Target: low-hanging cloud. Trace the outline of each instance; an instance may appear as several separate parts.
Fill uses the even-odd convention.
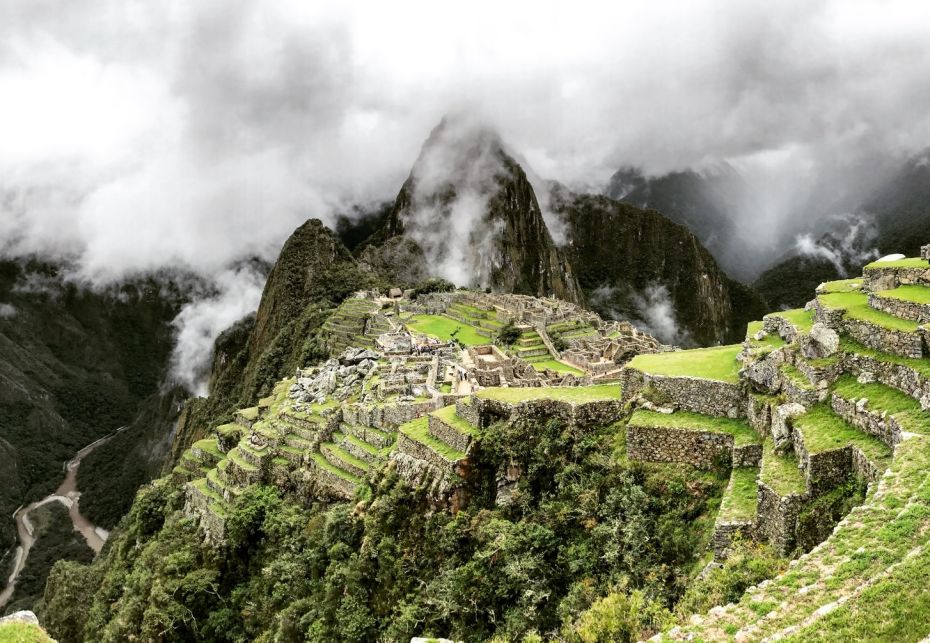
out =
[[[309,216],[329,221],[344,205],[393,197],[411,168],[423,140],[444,114],[458,109],[490,122],[536,176],[562,181],[575,189],[598,189],[620,165],[634,165],[651,174],[727,160],[758,187],[742,215],[755,238],[782,235],[789,246],[798,230],[778,231],[784,221],[800,222],[814,197],[852,193],[894,159],[918,152],[930,141],[930,5],[899,0],[791,0],[779,4],[749,2],[499,3],[482,0],[454,10],[446,3],[346,3],[106,0],[10,0],[0,10],[0,255],[66,258],[81,278],[100,285],[168,266],[220,283],[247,256],[273,260],[288,234]],[[463,208],[481,208],[481,202],[465,200]]]

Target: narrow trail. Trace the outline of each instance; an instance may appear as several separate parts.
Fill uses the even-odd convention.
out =
[[[16,523],[19,542],[14,555],[14,565],[5,587],[0,594],[0,608],[4,607],[11,597],[15,588],[16,581],[25,566],[29,552],[35,542],[34,528],[29,515],[35,509],[51,502],[58,502],[67,508],[75,531],[81,532],[88,546],[96,553],[100,552],[109,535],[107,531],[94,525],[80,513],[79,501],[81,494],[77,488],[76,475],[82,461],[87,455],[122,431],[129,427],[124,425],[112,433],[99,439],[84,447],[70,460],[64,465],[65,477],[60,486],[51,494],[42,499],[20,508],[12,515]]]

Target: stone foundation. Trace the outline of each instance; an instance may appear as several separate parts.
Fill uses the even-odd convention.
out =
[[[622,400],[624,404],[634,401],[647,387],[655,390],[659,395],[673,400],[677,407],[683,410],[711,416],[736,418],[745,417],[746,396],[744,387],[738,384],[688,377],[672,377],[647,374],[626,366],[621,373],[622,391]]]

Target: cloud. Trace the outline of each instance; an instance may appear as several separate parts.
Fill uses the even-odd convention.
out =
[[[0,320],[13,319],[18,313],[17,309],[13,305],[6,303],[0,303]]]
[[[248,266],[218,273],[209,291],[194,297],[191,302],[184,306],[172,323],[176,333],[176,345],[170,360],[170,378],[174,382],[182,385],[196,395],[206,395],[213,348],[216,339],[223,331],[258,307],[266,277]]]
[[[845,278],[851,270],[858,271],[863,265],[880,257],[880,253],[875,244],[878,236],[874,222],[865,215],[850,213],[831,217],[834,229],[840,231],[828,233],[816,240],[811,234],[798,235],[795,244],[796,251],[803,255],[827,261],[835,267],[838,275]]]

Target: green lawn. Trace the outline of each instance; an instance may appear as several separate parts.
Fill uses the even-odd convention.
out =
[[[863,278],[858,278],[846,279],[827,282],[821,285],[818,290],[824,293],[853,292],[861,290],[864,282]]]
[[[410,330],[434,337],[444,341],[448,341],[454,338],[466,345],[479,345],[491,343],[491,339],[479,334],[475,328],[448,317],[437,315],[415,315],[404,322]]]
[[[747,324],[746,339],[754,348],[760,349],[766,352],[780,348],[787,344],[781,337],[776,334],[766,334],[762,340],[753,339],[754,335],[763,329],[763,321],[754,321]]]
[[[876,438],[854,427],[835,414],[827,404],[820,404],[813,407],[805,414],[799,416],[794,419],[794,427],[800,430],[804,438],[804,444],[810,454],[814,454],[851,445],[858,446],[869,459],[878,466],[885,464],[890,460],[892,453],[888,446]]]
[[[781,311],[769,314],[786,320],[790,323],[800,332],[805,333],[810,331],[813,325],[813,311],[801,309],[791,309],[793,310]]]
[[[841,397],[850,400],[868,399],[867,408],[879,413],[884,411],[893,416],[905,430],[917,433],[930,434],[930,413],[922,411],[919,402],[903,392],[876,382],[864,384],[859,383],[852,375],[844,375],[837,381],[834,389]]]
[[[760,473],[760,480],[770,487],[781,496],[787,496],[793,494],[803,494],[806,490],[804,475],[798,467],[798,462],[793,453],[782,455],[775,454],[773,443],[769,440],[763,444],[763,455]]]
[[[619,400],[621,391],[619,383],[577,387],[561,387],[489,388],[476,393],[477,397],[496,400],[504,402],[518,403],[527,400],[550,399],[578,403],[606,400]]]
[[[888,268],[927,268],[930,264],[925,260],[918,258],[906,258],[897,261],[873,262],[865,266],[865,269]]]
[[[428,430],[428,418],[424,416],[400,426],[398,430],[406,436],[425,445],[438,453],[448,460],[453,461],[457,461],[465,458],[466,454],[452,447],[431,435]]]
[[[919,285],[902,285],[892,290],[881,291],[877,293],[880,297],[887,298],[891,298],[919,304],[930,304],[930,288]]]
[[[687,376],[732,383],[737,383],[739,364],[736,360],[736,355],[741,351],[741,346],[737,344],[710,348],[638,355],[629,362],[630,367],[649,374],[671,376]]]
[[[669,414],[660,413],[653,411],[640,409],[634,412],[628,424],[634,426],[664,428],[670,428],[697,431],[705,431],[733,435],[735,446],[742,446],[752,444],[759,444],[761,441],[756,432],[744,421],[703,415],[684,411],[679,411]]]
[[[844,292],[819,295],[818,299],[822,305],[829,309],[844,309],[846,317],[869,322],[887,329],[909,332],[915,332],[918,328],[918,323],[898,318],[872,308],[868,304],[868,299],[866,294],[858,292]]]
[[[722,498],[718,516],[725,521],[744,521],[753,520],[756,514],[758,493],[757,479],[759,471],[755,468],[737,468],[732,470],[730,482]]]
[[[557,360],[550,358],[543,359],[537,361],[531,358],[528,362],[537,370],[543,371],[541,370],[549,369],[561,373],[577,375],[584,375],[583,371]]]
[[[463,418],[457,415],[455,405],[451,405],[433,412],[432,414],[447,424],[451,426],[457,431],[466,435],[472,435],[475,431],[475,427]]]

